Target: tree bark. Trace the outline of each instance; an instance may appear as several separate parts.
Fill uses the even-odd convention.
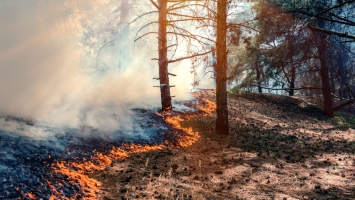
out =
[[[170,111],[172,108],[170,90],[168,71],[167,47],[167,29],[166,31],[167,23],[167,18],[166,20],[167,12],[167,0],[159,0],[158,3],[159,8],[158,33],[158,39],[159,69],[159,77],[160,83],[161,99],[162,111]]]
[[[289,96],[294,96],[295,88],[294,90],[295,86],[296,74],[296,70],[295,66],[292,66],[291,71],[291,78],[290,82],[291,80],[290,85]]]
[[[313,32],[315,38],[318,44],[317,49],[320,62],[320,75],[322,82],[323,107],[324,113],[330,117],[334,117],[333,102],[332,94],[331,90],[329,74],[329,69],[328,65],[326,61],[327,57],[327,41],[326,32],[320,31],[317,29],[323,29],[325,26],[325,22],[321,19],[317,19],[317,26],[321,28],[314,29],[314,27],[310,26],[308,26]]]
[[[330,70],[330,80],[331,92],[334,93],[335,93],[336,89],[335,82],[335,75],[334,77],[335,73],[336,73],[334,68],[336,67],[332,66],[331,66],[329,70]]]
[[[217,0],[217,39],[216,44],[217,64],[216,91],[216,105],[217,109],[216,110],[217,114],[216,129],[217,134],[224,134],[228,135],[229,133],[228,113],[227,102],[227,91],[226,87],[227,75],[227,50],[226,46],[227,18],[227,0]]]
[[[321,67],[320,65],[320,74],[322,82],[322,86],[323,104],[324,113],[330,117],[334,117],[333,104],[333,98],[332,100],[330,81],[329,74],[329,70],[328,66],[326,62],[326,38],[324,33],[318,33],[320,40],[321,43],[319,48],[318,49]]]
[[[257,60],[256,67],[256,75],[257,83],[258,91],[261,95],[262,92],[261,79],[261,71],[259,62]]]

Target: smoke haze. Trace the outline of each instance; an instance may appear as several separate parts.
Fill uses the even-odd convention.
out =
[[[132,130],[131,107],[151,108],[160,106],[159,89],[151,87],[159,83],[151,78],[158,76],[158,67],[156,62],[151,61],[152,57],[157,57],[157,43],[149,43],[144,41],[134,44],[130,35],[134,35],[136,30],[131,30],[128,35],[118,35],[111,38],[114,42],[108,43],[107,47],[100,49],[107,41],[104,33],[99,32],[104,28],[105,20],[105,15],[115,9],[109,1],[83,1],[79,0],[73,1],[11,0],[0,0],[0,63],[0,113],[4,116],[9,115],[38,121],[57,126],[76,128],[83,126],[89,126],[103,131],[124,130]],[[172,90],[172,94],[177,96],[178,100],[185,100],[191,98],[189,92],[191,88],[192,77],[187,63],[182,66],[174,67],[171,71],[179,76],[171,78],[171,84],[178,86]],[[18,132],[12,125],[0,118],[0,128]],[[126,51],[124,58],[117,53],[121,50]],[[120,59],[125,59],[122,66],[118,68]],[[30,131],[30,135],[35,135],[34,131]]]

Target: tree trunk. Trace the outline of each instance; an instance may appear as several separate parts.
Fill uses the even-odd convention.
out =
[[[345,85],[342,80],[341,78],[340,82],[340,86],[338,90],[338,95],[342,98],[346,98],[345,95],[346,97],[345,92]]]
[[[259,62],[257,60],[256,69],[256,76],[257,82],[258,92],[261,93],[262,93],[261,80],[261,71]]]
[[[168,73],[168,69],[167,48],[167,29],[166,31],[167,21],[166,17],[167,9],[167,0],[159,0],[158,3],[159,7],[158,34],[158,43],[159,65],[159,75],[160,85],[161,97],[162,111],[170,111],[172,107],[171,100],[170,89]]]
[[[334,95],[336,90],[335,83],[335,75],[334,77],[335,71],[334,66],[331,66],[329,70],[330,70],[330,81],[331,91]]]
[[[227,60],[226,41],[227,21],[226,23],[227,17],[227,0],[217,0],[217,39],[216,43],[217,65],[216,90],[217,121],[216,122],[216,132],[219,134],[224,134],[228,135],[229,133],[228,115],[227,100],[227,94],[226,85],[227,77],[226,79],[227,73]]]
[[[289,96],[294,96],[294,92],[296,75],[296,70],[295,66],[292,66],[291,71],[291,76],[290,85]]]
[[[329,116],[332,117],[334,117],[333,109],[332,106],[333,102],[331,94],[331,89],[329,81],[329,70],[327,65],[325,59],[324,55],[322,56],[321,57],[321,66],[320,71],[322,82],[322,92],[324,101],[323,104],[324,113]],[[325,52],[319,54],[321,54],[325,54]]]
[[[326,35],[324,31],[320,31],[320,29],[314,29],[310,27],[314,34],[316,40],[318,44],[319,44],[317,48],[318,50],[318,54],[320,61],[320,76],[322,81],[322,85],[323,105],[324,113],[330,117],[334,117],[333,102],[332,94],[331,90],[329,74],[329,69],[328,65],[326,61],[327,57],[327,40]],[[325,22],[321,19],[317,18],[317,26],[321,28],[322,30],[325,26]]]
[[[318,48],[321,66],[320,67],[320,74],[322,82],[323,105],[324,113],[330,117],[334,117],[333,106],[333,101],[331,93],[330,81],[329,74],[329,70],[328,66],[326,62],[326,38],[324,34],[325,33],[317,33],[320,34],[320,43],[321,41],[320,48]]]
[[[345,66],[344,62],[342,58],[342,56],[341,56],[339,57],[338,58],[338,62],[340,78],[340,85],[338,91],[338,95],[343,98],[347,98],[345,97],[346,95],[345,90],[346,86],[345,88],[346,79],[346,75],[344,67]]]

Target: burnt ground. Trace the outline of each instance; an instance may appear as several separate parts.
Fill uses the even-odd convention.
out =
[[[301,99],[267,94],[243,94],[229,97],[228,102],[230,129],[230,136],[220,136],[215,134],[214,127],[216,116],[201,116],[182,122],[183,127],[192,127],[194,131],[198,131],[201,137],[194,145],[186,148],[170,148],[163,150],[145,153],[133,154],[128,159],[114,161],[111,166],[90,176],[103,183],[99,199],[105,200],[116,199],[355,199],[355,119],[339,113],[333,120],[323,115],[321,109]],[[214,90],[199,92],[199,97],[215,100]]]
[[[130,130],[119,130],[113,133],[106,133],[88,126],[83,126],[79,129],[75,129],[61,128],[50,125],[44,125],[32,120],[11,116],[0,117],[0,199],[32,199],[49,199],[53,191],[48,183],[49,182],[66,197],[72,197],[76,194],[82,194],[82,190],[76,183],[70,184],[73,181],[65,175],[53,172],[52,165],[60,161],[67,161],[65,162],[88,160],[94,155],[98,153],[107,154],[115,147],[122,145],[122,143],[149,144],[161,144],[171,135],[172,129],[162,118],[156,115],[156,109],[146,109],[134,108],[132,110],[134,123]],[[170,137],[173,142],[175,139]]]

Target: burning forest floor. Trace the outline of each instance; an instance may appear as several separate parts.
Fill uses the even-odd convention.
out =
[[[200,138],[183,148],[166,147],[149,150],[132,152],[128,157],[113,160],[107,167],[88,175],[93,179],[98,181],[101,186],[97,198],[101,200],[120,199],[355,199],[355,118],[339,114],[334,120],[324,116],[319,108],[297,98],[264,94],[243,94],[229,97],[228,102],[230,129],[230,136],[222,136],[216,135],[214,129],[215,115],[189,117],[184,120],[179,120],[180,128],[187,128],[192,127],[193,132],[198,132]],[[214,101],[215,95],[213,90],[205,90],[194,95]]]

